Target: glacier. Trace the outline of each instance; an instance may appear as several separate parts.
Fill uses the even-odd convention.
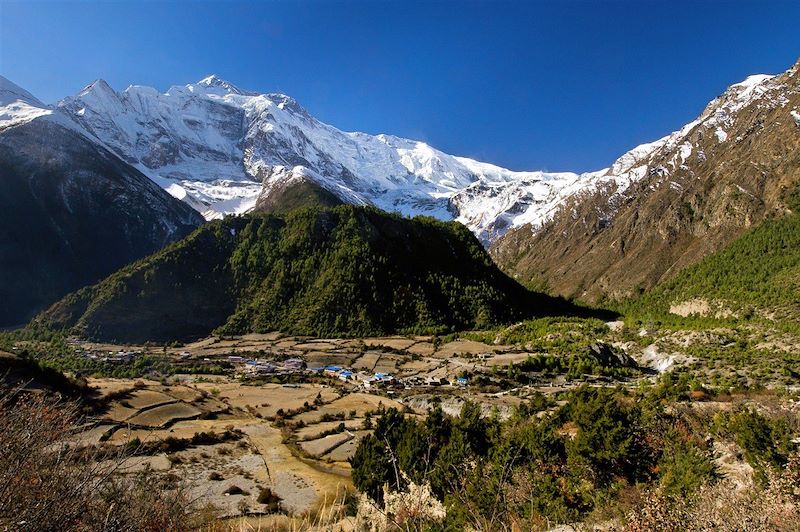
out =
[[[288,179],[308,178],[348,203],[371,205],[407,216],[424,215],[464,223],[486,244],[515,226],[544,223],[568,196],[608,183],[624,186],[637,177],[636,168],[649,151],[640,147],[623,156],[613,168],[581,174],[568,172],[514,171],[472,159],[450,155],[422,142],[384,134],[374,135],[358,132],[344,132],[313,117],[292,98],[283,94],[250,92],[212,75],[192,84],[171,87],[165,92],[134,85],[118,93],[101,79],[58,103],[56,107],[177,198],[190,204],[208,219],[246,212],[253,208],[258,197]]]
[[[254,208],[258,199],[294,180],[306,179],[326,189],[346,203],[370,205],[407,216],[424,215],[464,223],[486,246],[513,228],[529,226],[534,230],[551,219],[570,199],[612,186],[618,196],[649,172],[667,172],[683,163],[694,147],[686,141],[689,132],[701,124],[715,131],[726,125],[737,108],[767,93],[772,76],[751,76],[711,102],[701,117],[668,136],[633,148],[604,169],[582,173],[509,170],[495,165],[445,153],[423,142],[385,134],[372,135],[359,132],[344,132],[313,117],[291,97],[283,94],[246,91],[212,74],[193,84],[171,86],[165,93],[150,87],[134,85],[117,92],[101,79],[52,106],[46,106],[6,79],[0,85],[0,128],[46,114],[72,124],[208,219],[246,213]]]

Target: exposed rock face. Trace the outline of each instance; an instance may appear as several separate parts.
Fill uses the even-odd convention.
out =
[[[752,76],[711,102],[699,118],[671,136],[655,143],[637,170],[643,176],[625,188],[612,184],[593,193],[575,195],[567,199],[553,219],[539,228],[530,226],[514,229],[493,244],[490,251],[499,264],[519,280],[548,286],[554,293],[595,301],[605,296],[626,297],[666,279],[729,242],[766,217],[788,213],[787,198],[800,181],[800,133],[793,118],[800,107],[800,70],[798,64],[779,76]]]
[[[620,349],[615,348],[603,342],[598,342],[589,346],[587,354],[601,365],[605,367],[637,367],[636,361],[626,353]]]
[[[711,306],[707,300],[702,298],[697,298],[688,300],[672,304],[669,309],[670,313],[684,317],[693,316],[707,316],[711,314]]]

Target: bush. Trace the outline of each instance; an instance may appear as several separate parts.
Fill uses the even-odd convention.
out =
[[[282,512],[282,507],[281,503],[282,499],[269,488],[265,487],[260,489],[257,499],[258,503],[266,505],[266,512],[271,513],[275,513]]]
[[[223,491],[223,494],[232,495],[241,495],[246,496],[250,493],[236,485],[230,485],[227,489]]]
[[[792,448],[791,434],[785,422],[768,418],[751,409],[744,409],[727,416],[720,416],[717,420],[718,430],[722,433],[732,436],[736,442],[744,451],[746,459],[755,469],[757,479],[762,485],[766,483],[766,472],[768,468],[781,468],[786,464]]]
[[[109,462],[118,466],[129,456],[130,449],[126,447],[112,453],[98,448],[82,448],[65,444],[63,436],[76,432],[83,422],[78,414],[79,408],[73,403],[60,402],[42,394],[28,394],[0,387],[0,446],[0,528],[15,530],[189,530],[196,525],[187,514],[192,507],[180,486],[172,486],[169,491],[162,490],[156,477],[148,471],[128,477],[108,476],[107,469]]]

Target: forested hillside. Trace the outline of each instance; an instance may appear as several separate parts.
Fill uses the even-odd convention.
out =
[[[37,318],[36,322],[57,328],[71,328],[87,337],[128,341],[169,341],[205,335],[213,331],[228,334],[279,330],[295,334],[355,336],[401,332],[433,332],[486,327],[535,315],[572,312],[576,309],[562,300],[529,292],[498,270],[473,234],[464,226],[423,217],[407,219],[371,208],[342,206],[331,209],[301,209],[284,216],[258,215],[231,218],[206,224],[187,238],[116,273],[100,283],[70,295]]]
[[[796,322],[800,316],[800,214],[796,213],[787,216],[768,219],[724,248],[683,271],[670,281],[646,293],[635,301],[627,303],[623,307],[626,313],[637,314],[665,315],[670,313],[688,316],[701,316],[715,318],[767,318],[771,320]]]

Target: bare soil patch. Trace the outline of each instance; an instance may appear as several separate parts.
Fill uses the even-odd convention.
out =
[[[299,446],[309,455],[317,458],[325,454],[354,437],[351,433],[347,431],[329,435],[318,439],[300,442]]]
[[[185,403],[174,403],[160,406],[158,406],[140,413],[127,420],[128,423],[154,427],[162,427],[172,422],[200,416],[202,411],[192,406]]]

